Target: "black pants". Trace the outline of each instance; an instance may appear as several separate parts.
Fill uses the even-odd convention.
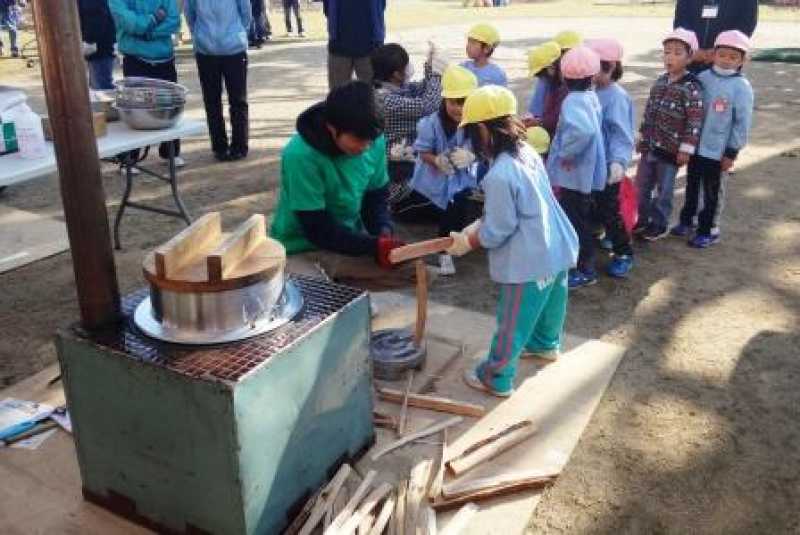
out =
[[[682,224],[691,225],[698,210],[700,187],[703,191],[703,208],[700,212],[698,219],[698,234],[709,235],[715,223],[720,205],[720,198],[722,175],[721,162],[700,156],[691,156],[687,170],[687,182],[684,205],[680,214],[680,220]]]
[[[625,229],[619,206],[619,195],[620,183],[606,185],[603,191],[592,193],[594,204],[594,211],[597,222],[601,223],[605,230],[606,234],[613,244],[613,250],[616,255],[632,255],[631,239]]]
[[[169,81],[172,82],[177,82],[177,75],[174,57],[167,62],[151,63],[134,56],[127,55],[123,57],[122,66],[123,76],[128,77],[145,77]],[[169,145],[173,144],[176,158],[180,153],[180,140],[177,139],[172,141],[161,143],[159,147],[159,155],[165,159],[169,158]],[[138,150],[132,152],[138,154]]]
[[[271,33],[271,27],[268,19],[268,15],[264,0],[251,0],[252,21],[248,33],[248,37],[250,44],[256,44],[263,43]]]
[[[237,54],[223,56],[196,54],[196,58],[211,142],[212,148],[215,154],[222,155],[228,152],[248,154],[248,132],[249,128],[247,94],[247,68],[248,62],[246,52]],[[222,92],[223,80],[227,92],[231,125],[231,142],[229,147],[222,109]]]
[[[292,32],[291,14],[293,10],[297,23],[297,28],[299,33],[303,33],[303,24],[300,12],[299,0],[283,0],[285,23],[287,32]]]
[[[443,237],[449,236],[450,232],[458,232],[476,219],[475,215],[478,211],[475,206],[476,202],[470,198],[472,190],[464,190],[456,194],[446,209],[442,209],[435,205],[427,197],[413,190],[408,196],[393,207],[392,212],[393,218],[402,222],[415,224],[428,223],[438,223],[438,236]]]
[[[583,193],[565,188],[561,188],[559,202],[578,235],[580,247],[577,269],[584,272],[593,271],[595,267],[595,249],[594,238],[592,234],[592,195],[588,193]]]

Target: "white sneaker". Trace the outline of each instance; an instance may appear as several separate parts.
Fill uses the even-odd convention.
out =
[[[174,159],[176,169],[177,168],[181,168],[185,166],[186,164],[185,160],[181,157],[177,155]],[[163,159],[162,162],[165,166],[169,166],[169,159]]]
[[[452,256],[448,254],[439,254],[439,274],[443,276],[451,276],[456,274],[456,270],[454,264]]]

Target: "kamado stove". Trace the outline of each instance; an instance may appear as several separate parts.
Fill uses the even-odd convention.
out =
[[[228,236],[221,232],[219,214],[209,214],[146,257],[142,268],[151,288],[128,295],[123,302],[124,321],[114,328],[89,333],[76,328],[59,333],[58,350],[72,421],[85,498],[158,531],[170,533],[279,534],[299,504],[346,460],[356,456],[374,442],[369,354],[370,313],[367,293],[318,279],[284,275],[285,253],[281,245],[266,237],[263,217],[254,216]]]

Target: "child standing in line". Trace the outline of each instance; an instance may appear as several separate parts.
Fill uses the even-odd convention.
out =
[[[525,125],[530,127],[541,123],[543,114],[546,95],[555,86],[561,83],[558,62],[561,56],[561,48],[556,41],[548,41],[531,49],[528,54],[529,75],[536,80],[532,95],[529,104],[527,114],[522,118]]]
[[[458,257],[481,246],[488,250],[491,279],[499,284],[500,294],[497,309],[497,326],[489,354],[473,368],[465,370],[465,381],[472,387],[503,398],[511,395],[518,362],[523,353],[553,360],[559,353],[567,307],[567,270],[575,264],[578,248],[577,236],[551,191],[546,171],[540,157],[524,142],[526,130],[516,117],[517,104],[513,94],[503,87],[487,86],[474,91],[465,101],[462,124],[467,126],[473,146],[480,156],[490,161],[490,168],[483,182],[485,197],[485,215],[458,233],[451,233],[455,243],[447,252]]]
[[[595,212],[612,245],[613,258],[607,269],[608,274],[613,277],[627,277],[633,265],[633,251],[630,237],[625,229],[619,207],[619,193],[621,181],[626,179],[625,172],[631,160],[634,148],[634,110],[632,100],[626,91],[617,83],[623,74],[622,60],[623,48],[617,39],[595,39],[585,43],[599,56],[601,69],[594,79],[596,93],[602,108],[602,127],[607,168],[607,178],[605,188],[601,191],[594,192]]]
[[[703,99],[705,114],[702,132],[696,154],[689,159],[685,203],[680,215],[680,223],[671,230],[672,235],[689,237],[697,210],[699,191],[702,185],[704,205],[699,215],[699,224],[696,235],[689,240],[689,245],[698,248],[706,248],[716,243],[721,235],[713,231],[721,206],[722,183],[740,151],[747,142],[751,123],[754,97],[751,85],[740,71],[750,47],[750,39],[737,29],[719,33],[715,43],[713,67],[697,75],[703,87]]]
[[[470,208],[470,194],[477,185],[475,157],[471,150],[471,144],[460,126],[464,102],[468,95],[478,87],[475,75],[464,67],[453,65],[445,70],[442,80],[442,97],[440,107],[438,111],[420,120],[417,127],[417,137],[413,147],[418,156],[411,181],[412,191],[408,198],[394,209],[396,219],[416,222],[431,220],[439,224],[439,236],[449,236],[450,232],[460,230],[472,220],[467,218],[474,212]],[[455,275],[455,267],[451,256],[443,253],[439,258],[440,275]]]
[[[565,30],[557,34],[552,40],[540,46],[547,47],[549,56],[554,43],[558,48],[558,54],[551,63],[553,69],[548,69],[548,75],[539,77],[530,102],[528,112],[536,121],[527,121],[525,125],[539,124],[545,127],[551,136],[554,134],[557,123],[561,105],[568,92],[564,86],[560,71],[560,58],[570,50],[582,44],[582,36],[575,31]]]
[[[586,46],[578,46],[567,53],[561,60],[561,68],[569,94],[565,98],[547,162],[547,169],[552,185],[560,188],[559,197],[560,203],[576,231],[580,241],[580,252],[576,269],[571,270],[569,276],[569,287],[576,288],[591,285],[597,281],[595,266],[595,246],[592,231],[592,192],[603,190],[606,184],[606,163],[602,127],[602,110],[596,94],[592,89],[592,79],[600,70],[600,58]]]
[[[500,42],[500,36],[497,30],[489,24],[482,23],[476,25],[468,31],[467,39],[466,54],[469,60],[460,64],[474,73],[478,80],[479,86],[492,85],[507,86],[507,76],[501,67],[491,61],[491,57]]]
[[[688,163],[690,156],[694,154],[700,138],[703,115],[702,87],[695,75],[686,70],[692,54],[697,50],[698,43],[694,32],[681,28],[677,28],[663,39],[664,64],[667,72],[658,78],[650,92],[640,130],[641,137],[637,148],[641,155],[636,178],[639,194],[639,222],[633,232],[651,242],[666,235],[672,211],[674,184],[678,169]]]

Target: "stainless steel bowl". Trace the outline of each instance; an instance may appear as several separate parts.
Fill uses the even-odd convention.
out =
[[[147,108],[129,108],[117,106],[122,120],[126,125],[132,129],[139,130],[157,130],[170,128],[176,124],[181,118],[184,110],[184,105],[174,107],[149,109]]]

